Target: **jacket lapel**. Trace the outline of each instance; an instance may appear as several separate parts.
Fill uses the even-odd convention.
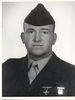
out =
[[[23,86],[23,87],[27,87],[29,85],[29,81],[27,73],[28,61],[28,60],[27,56],[23,58],[22,61],[20,69],[20,73],[18,73],[22,76],[20,76],[21,78],[21,82]]]

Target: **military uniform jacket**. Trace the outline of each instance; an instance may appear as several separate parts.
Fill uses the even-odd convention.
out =
[[[37,76],[34,80],[30,86],[28,76],[27,70],[28,62],[27,56],[19,59],[11,59],[7,60],[4,64],[3,62],[2,71],[2,95],[5,96],[15,96],[13,97],[18,96],[75,96],[75,66],[72,65],[64,61],[63,61],[54,54],[53,54],[52,58],[50,60],[42,70]]]

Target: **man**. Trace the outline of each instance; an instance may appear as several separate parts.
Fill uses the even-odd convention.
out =
[[[52,51],[52,47],[55,43],[57,36],[54,32],[55,28],[55,22],[53,18],[50,14],[42,4],[38,4],[29,14],[25,19],[23,24],[24,30],[25,31],[21,33],[21,38],[27,49],[27,56],[19,59],[10,59],[3,63],[2,72],[2,92],[3,96],[75,96],[75,66],[72,65],[64,61],[63,61],[55,55],[56,54]]]

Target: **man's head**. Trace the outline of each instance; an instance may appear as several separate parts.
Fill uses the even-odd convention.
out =
[[[26,47],[29,55],[31,57],[39,59],[40,58],[44,57],[48,55],[52,52],[52,45],[55,43],[57,35],[56,37],[56,34],[54,32],[55,26],[55,22],[53,18],[50,14],[45,8],[42,4],[38,4],[36,8],[33,8],[35,9],[31,11],[29,15],[25,18],[23,26],[24,27],[24,31],[21,35],[22,40]]]

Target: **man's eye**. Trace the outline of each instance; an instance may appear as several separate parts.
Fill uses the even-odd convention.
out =
[[[43,32],[44,34],[48,34],[50,32],[44,31]]]
[[[34,31],[28,31],[29,35],[30,34],[34,33]]]

